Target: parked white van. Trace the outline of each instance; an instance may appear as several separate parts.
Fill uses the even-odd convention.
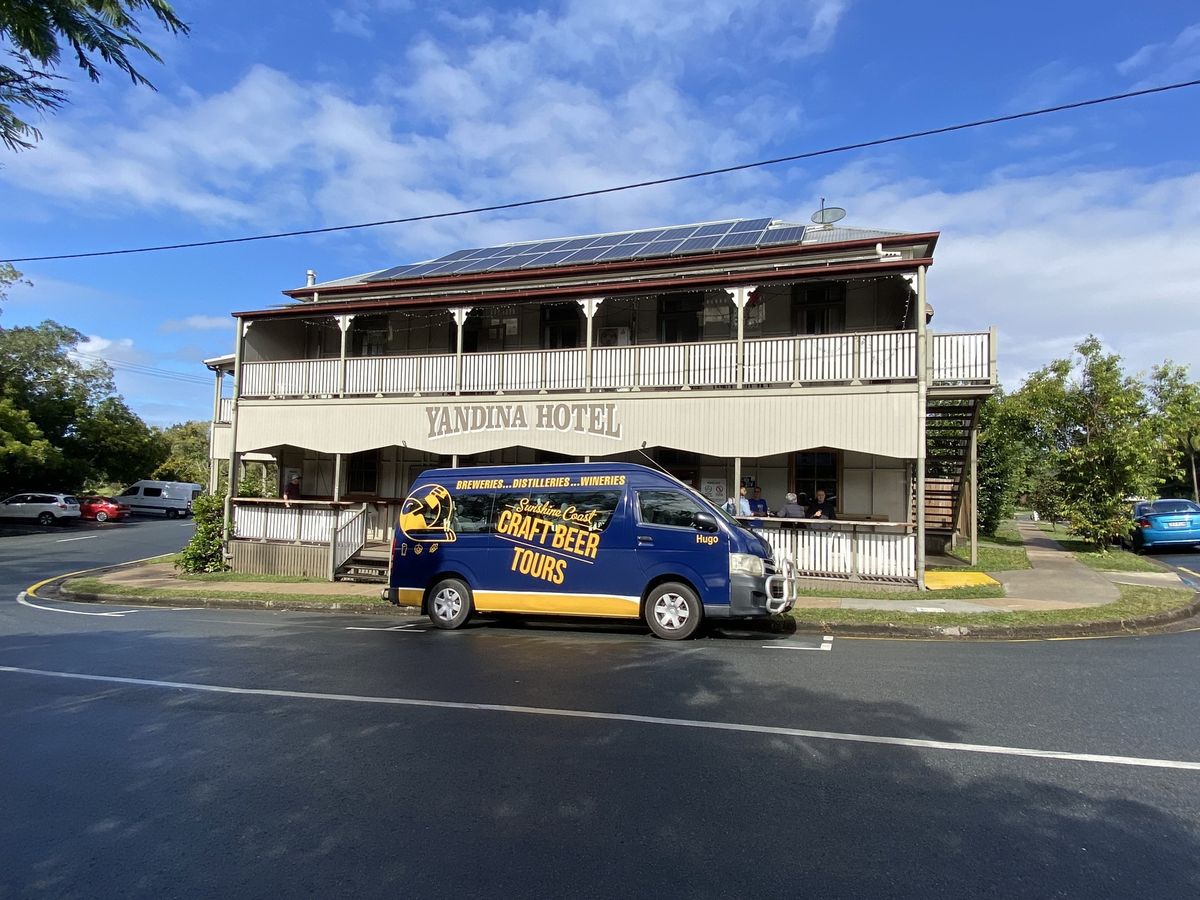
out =
[[[169,518],[191,515],[192,501],[203,493],[201,484],[151,480],[141,480],[127,488],[119,495],[120,501],[128,504],[134,513],[163,513]]]

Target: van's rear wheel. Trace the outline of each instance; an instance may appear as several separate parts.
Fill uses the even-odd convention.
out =
[[[177,510],[173,508],[168,508],[166,511],[166,515],[168,519],[173,519],[177,518],[178,514]]]
[[[703,619],[703,609],[698,597],[692,589],[682,583],[664,583],[653,590],[646,599],[645,618],[652,632],[660,638],[668,640],[683,640],[693,636]]]
[[[430,592],[428,602],[428,614],[433,624],[439,628],[450,630],[459,628],[468,620],[473,608],[473,604],[469,588],[462,580],[450,578],[437,583]]]

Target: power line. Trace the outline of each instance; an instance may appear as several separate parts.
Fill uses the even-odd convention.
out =
[[[126,361],[116,360],[76,350],[71,352],[72,355],[104,363],[114,368],[123,370],[135,374],[166,379],[184,383],[211,386],[211,381],[203,377]]]
[[[123,249],[5,259],[0,262],[17,263],[103,257],[214,246],[337,232],[449,218],[521,208],[680,182],[880,146],[1072,110],[1191,87],[1200,86],[1200,79],[1196,79],[1016,113],[785,156],[685,174],[542,198],[378,221],[213,240]]]

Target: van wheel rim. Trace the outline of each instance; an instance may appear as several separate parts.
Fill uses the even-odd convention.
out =
[[[663,595],[656,601],[653,612],[656,620],[661,627],[670,630],[677,630],[685,626],[690,617],[690,608],[687,600],[677,593],[671,592]]]
[[[460,612],[462,605],[462,599],[459,593],[452,589],[443,589],[434,596],[434,613],[437,618],[447,621],[453,619]]]

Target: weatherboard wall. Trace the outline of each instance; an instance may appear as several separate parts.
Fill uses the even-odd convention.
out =
[[[288,445],[329,453],[349,454],[395,445],[442,455],[466,455],[520,446],[573,456],[606,456],[646,447],[662,446],[724,458],[756,458],[808,448],[828,447],[906,459],[916,458],[918,410],[915,384],[805,390],[802,394],[785,391],[739,392],[736,396],[707,392],[546,395],[515,397],[460,397],[268,401],[245,400],[239,405],[238,451],[243,453]]]

